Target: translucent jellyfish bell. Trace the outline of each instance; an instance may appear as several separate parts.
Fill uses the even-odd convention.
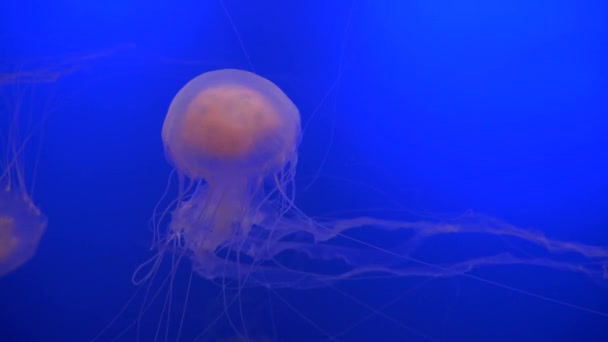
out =
[[[176,250],[192,259],[196,272],[206,279],[236,279],[240,285],[299,288],[324,287],[333,282],[372,273],[396,276],[438,277],[468,274],[470,270],[483,266],[524,264],[582,273],[599,278],[604,277],[608,253],[607,248],[549,239],[541,233],[523,229],[487,216],[471,213],[440,221],[421,219],[417,220],[353,217],[328,220],[313,220],[300,211],[293,203],[294,189],[293,184],[300,132],[300,122],[298,110],[282,91],[268,80],[249,72],[237,70],[219,70],[202,74],[185,85],[173,99],[163,127],[162,136],[167,157],[177,170],[180,182],[178,198],[174,201],[168,230],[156,225],[156,241],[162,250]],[[442,253],[441,261],[427,262],[418,252],[425,247],[452,243],[457,245],[468,238],[481,236],[498,239],[495,251],[465,256]],[[512,247],[514,242],[534,246],[536,253],[518,253]],[[364,241],[360,236],[373,236],[375,242]],[[363,230],[367,235],[358,234]]]
[[[247,179],[254,183],[259,182],[259,177],[281,171],[287,163],[294,160],[300,136],[300,120],[297,108],[278,87],[271,82],[255,74],[245,71],[230,69],[207,72],[188,82],[179,92],[172,101],[162,129],[162,136],[167,156],[179,171],[193,179],[206,179],[210,184],[230,182],[240,179]]]
[[[5,188],[0,191],[0,276],[7,274],[29,261],[35,254],[42,236],[47,226],[47,219],[34,204],[29,196],[20,190],[11,190]]]

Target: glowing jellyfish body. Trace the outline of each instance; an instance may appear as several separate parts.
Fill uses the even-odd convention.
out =
[[[52,95],[58,93],[57,81],[64,77],[77,72],[85,66],[89,69],[96,60],[113,55],[120,51],[134,47],[129,44],[90,54],[57,60],[46,58],[21,64],[18,72],[0,74],[0,93],[3,98],[0,108],[0,276],[8,273],[24,264],[34,256],[47,226],[47,218],[34,203],[30,181],[35,178],[35,163],[31,163],[36,157],[38,153],[32,145],[51,111],[57,107]],[[78,86],[83,87],[85,82]]]
[[[27,144],[31,137],[32,132],[28,130],[24,122],[26,121],[25,112],[31,110],[23,97],[17,95],[9,100],[2,109],[0,125],[3,127],[1,145],[2,159],[0,159],[0,277],[7,274],[23,265],[34,256],[47,225],[47,219],[33,203],[25,179],[24,159],[27,152]],[[7,77],[2,90],[11,93],[8,89],[12,86],[19,86],[25,83],[34,82],[27,73],[22,76]],[[21,133],[22,128],[27,133]]]
[[[293,175],[297,155],[296,150],[300,136],[300,122],[298,110],[279,88],[269,81],[249,72],[234,70],[221,70],[204,74],[190,81],[174,98],[165,121],[162,134],[167,156],[181,173],[194,180],[204,179],[206,183],[200,185],[190,199],[181,203],[171,224],[173,231],[182,235],[187,249],[191,251],[201,273],[209,271],[207,261],[219,248],[230,245],[249,236],[260,201],[263,196],[264,181],[270,177],[279,184],[284,181],[278,177],[284,171],[287,164],[292,165],[286,175]]]
[[[195,271],[207,279],[236,279],[240,285],[299,288],[322,287],[333,281],[351,278],[370,273],[386,273],[398,276],[448,276],[466,273],[474,268],[487,265],[526,264],[561,269],[603,277],[608,253],[605,248],[551,240],[539,233],[528,231],[482,215],[470,214],[446,221],[413,220],[390,220],[366,217],[321,221],[312,220],[294,206],[292,185],[297,159],[297,149],[300,138],[300,120],[297,108],[275,84],[253,73],[236,70],[219,70],[202,74],[185,85],[173,99],[163,127],[162,136],[167,157],[179,173],[180,186],[164,246],[171,244],[193,260]],[[438,264],[422,261],[416,253],[421,246],[434,243],[432,238],[451,237],[463,238],[480,234],[498,238],[516,240],[537,246],[541,252],[534,254],[513,254],[509,243],[488,254],[459,258],[447,258]],[[383,246],[364,241],[348,233],[365,228],[373,233],[408,232],[407,238],[389,239],[389,243]],[[289,263],[295,258],[332,265],[332,270],[302,267],[302,263]],[[576,263],[567,258],[574,254],[580,257]]]
[[[35,255],[37,249],[41,238],[46,228],[47,222],[46,218],[32,202],[28,195],[18,190],[1,189],[0,192],[0,276],[7,274],[23,265]]]

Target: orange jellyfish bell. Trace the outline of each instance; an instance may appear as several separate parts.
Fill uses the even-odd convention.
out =
[[[179,171],[193,179],[205,179],[210,183],[223,178],[225,174],[237,173],[244,177],[266,175],[282,169],[296,154],[296,150],[300,140],[300,119],[298,110],[288,97],[272,82],[251,72],[233,69],[224,69],[205,73],[188,82],[179,92],[172,101],[162,129],[162,137],[167,157]]]

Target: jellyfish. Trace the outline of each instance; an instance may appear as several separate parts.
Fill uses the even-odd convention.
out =
[[[518,266],[579,274],[605,285],[608,249],[604,246],[554,239],[541,232],[523,228],[494,217],[471,211],[450,217],[430,217],[401,212],[375,214],[358,211],[356,215],[339,214],[334,217],[313,218],[305,213],[296,202],[296,174],[299,146],[304,137],[299,109],[280,88],[268,79],[249,71],[233,69],[223,69],[203,73],[185,84],[172,99],[160,133],[166,158],[173,167],[165,193],[156,208],[152,219],[154,255],[135,270],[132,280],[135,285],[146,284],[133,296],[144,295],[140,311],[132,323],[120,332],[121,337],[134,326],[138,338],[149,332],[144,322],[147,311],[160,310],[160,315],[152,315],[155,339],[164,334],[167,341],[172,324],[177,323],[176,340],[180,340],[186,321],[187,307],[195,302],[205,319],[195,321],[198,341],[212,333],[211,329],[227,328],[242,340],[249,340],[253,333],[246,318],[248,310],[270,323],[275,337],[272,303],[266,317],[242,300],[243,294],[254,293],[257,300],[261,290],[285,303],[276,290],[284,289],[303,297],[308,289],[330,289],[354,299],[338,287],[349,281],[401,280],[426,282],[433,279],[462,277],[605,317],[605,312],[574,305],[503,284],[481,275],[484,269]],[[189,296],[194,275],[217,285],[220,293],[207,304]],[[338,333],[325,330],[305,315],[299,315],[330,342],[362,323],[357,322]],[[396,321],[383,311],[384,306],[367,305],[353,299],[372,315]],[[94,339],[106,334],[112,326],[119,325],[117,318],[127,312],[128,302],[116,317]],[[461,248],[469,244],[478,244],[480,236],[487,245],[483,250]],[[185,283],[177,276],[180,264],[191,273]],[[404,328],[425,340],[434,340],[412,329]],[[183,287],[187,290],[174,297],[174,291]],[[214,297],[203,286],[204,298]],[[164,291],[166,295],[163,301],[155,302]],[[159,271],[168,264],[169,274]],[[222,326],[220,317],[225,317],[228,324]],[[177,297],[183,306],[172,304]]]
[[[39,82],[46,82],[52,79],[51,75],[33,72],[23,72],[4,76],[1,82],[2,92],[7,96],[11,96],[2,109],[2,144],[0,150],[3,154],[0,160],[0,277],[17,269],[33,258],[47,226],[47,218],[33,202],[31,184],[28,184],[25,160],[32,160],[28,146],[36,130],[36,125],[31,125],[28,111],[32,110],[24,95],[29,88]]]
[[[0,194],[0,277],[17,269],[33,258],[47,227],[47,217],[34,202],[33,190],[36,173],[38,151],[34,143],[38,141],[45,122],[53,111],[58,109],[53,97],[58,91],[57,81],[80,70],[101,58],[113,55],[123,50],[133,48],[132,43],[93,53],[66,58],[33,60],[20,63],[15,72],[8,72],[0,75],[0,89],[4,101],[0,109]]]
[[[335,282],[375,274],[402,277],[445,277],[459,275],[474,277],[469,271],[483,266],[526,264],[586,274],[596,279],[604,279],[608,248],[550,239],[540,232],[531,231],[479,213],[468,212],[449,219],[387,218],[367,216],[314,219],[306,215],[294,202],[295,191],[294,180],[298,158],[297,152],[302,136],[299,110],[283,91],[271,81],[251,72],[233,69],[224,69],[205,73],[191,80],[177,94],[171,103],[162,128],[162,139],[167,160],[175,167],[178,183],[178,196],[164,213],[171,213],[168,229],[155,224],[155,243],[161,251],[177,251],[191,260],[196,273],[208,280],[235,280],[239,287],[248,286],[300,289],[323,287]],[[534,247],[534,253],[521,253],[510,248],[508,242],[487,254],[466,256],[449,256],[430,262],[420,256],[421,247],[445,242],[457,244],[459,240],[478,235],[496,237],[500,240],[518,241]],[[370,235],[385,235],[383,242],[365,240]]]

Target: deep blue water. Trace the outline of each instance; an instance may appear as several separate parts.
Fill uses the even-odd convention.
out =
[[[306,128],[299,154],[296,203],[310,216],[345,216],[371,213],[383,218],[403,212],[446,217],[474,210],[521,227],[543,232],[548,238],[608,247],[608,5],[600,1],[501,1],[497,2],[347,1],[261,1],[209,0],[136,4],[111,1],[97,4],[77,1],[0,3],[1,73],[16,72],[23,61],[34,60],[33,68],[71,59],[78,69],[58,68],[63,77],[26,100],[39,120],[47,100],[57,106],[43,126],[37,153],[28,154],[29,166],[38,157],[34,200],[50,220],[36,257],[18,270],[0,279],[0,341],[88,341],[104,328],[135,295],[117,321],[99,340],[136,341],[136,328],[119,335],[138,316],[144,298],[130,280],[136,267],[152,256],[149,219],[166,186],[171,168],[164,157],[160,131],[169,103],[185,82],[206,71],[223,68],[251,70],[275,82],[299,108]],[[575,273],[522,265],[481,268],[466,276],[431,279],[409,277],[348,281],[319,290],[251,289],[242,292],[243,324],[235,308],[228,310],[239,327],[245,326],[253,341],[263,337],[275,341],[373,341],[608,341],[608,282]],[[194,275],[180,340],[192,341],[208,327],[198,341],[229,341],[237,335],[225,317],[220,287]],[[158,340],[176,340],[191,267],[185,260],[177,273],[167,336],[163,325]],[[486,240],[473,238],[464,245],[438,241],[425,252],[429,260],[453,253],[469,258],[488,247]],[[141,341],[153,341],[158,325],[166,323],[162,295],[148,309],[139,329]],[[511,246],[513,252],[536,252],[524,244]]]

